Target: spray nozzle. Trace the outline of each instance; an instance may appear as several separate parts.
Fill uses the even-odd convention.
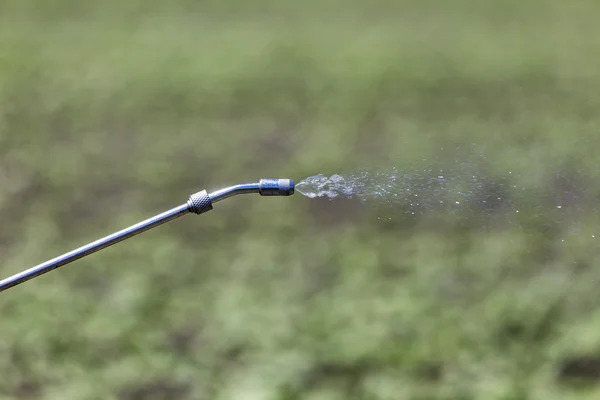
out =
[[[295,184],[293,180],[289,179],[261,179],[259,182],[259,194],[262,196],[289,196],[295,193],[294,192]]]

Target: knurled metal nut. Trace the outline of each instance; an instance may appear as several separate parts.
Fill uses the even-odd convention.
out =
[[[213,208],[211,199],[205,190],[193,194],[190,196],[187,204],[189,208],[192,213],[199,214],[212,210]]]

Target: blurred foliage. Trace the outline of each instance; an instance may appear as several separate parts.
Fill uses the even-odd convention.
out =
[[[81,399],[545,399],[598,398],[600,375],[600,310],[596,203],[600,196],[596,153],[600,145],[600,32],[598,3],[592,0],[556,1],[377,0],[370,2],[326,0],[288,1],[3,0],[0,11],[0,273],[9,275],[185,201],[191,192],[274,176],[301,178],[320,173],[341,173],[364,167],[397,169],[465,163],[493,179],[511,179],[512,185],[562,195],[530,198],[522,211],[483,222],[495,212],[410,215],[400,210],[345,201],[310,200],[298,194],[289,199],[237,198],[216,205],[213,212],[197,217],[187,216],[1,294],[0,391],[2,398]],[[555,205],[571,199],[570,206],[558,211]],[[473,152],[479,161],[469,165]]]

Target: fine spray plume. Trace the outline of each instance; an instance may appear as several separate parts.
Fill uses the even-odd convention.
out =
[[[412,165],[382,169],[364,169],[329,175],[319,174],[297,181],[296,190],[310,199],[326,199],[330,201],[350,200],[365,207],[374,208],[379,215],[378,219],[410,219],[414,220],[434,214],[437,222],[443,223],[445,218],[455,217],[452,223],[469,224],[487,231],[493,221],[505,227],[516,226],[519,230],[523,224],[538,219],[546,226],[561,225],[576,229],[577,215],[592,208],[592,215],[596,215],[596,207],[587,202],[589,197],[582,188],[586,178],[576,171],[562,171],[549,175],[549,184],[526,184],[535,180],[521,172],[509,170],[492,173],[475,160],[464,160],[436,163],[429,160]]]
[[[190,213],[198,215],[213,210],[213,204],[233,196],[243,194],[258,194],[262,196],[292,196],[295,191],[295,182],[290,179],[262,179],[258,182],[240,184],[228,187],[209,193],[205,190],[200,191],[191,195],[187,202],[141,222],[76,249],[0,281],[0,292],[27,281],[122,241],[182,216]]]
[[[423,213],[427,210],[443,208],[447,211],[463,208],[476,194],[479,184],[477,176],[472,176],[473,181],[471,187],[458,190],[453,187],[457,180],[455,175],[441,169],[430,168],[421,170],[411,169],[403,169],[401,173],[397,168],[393,167],[388,170],[371,171],[367,170],[361,170],[348,173],[329,175],[319,174],[301,180],[295,187],[298,192],[309,198],[325,198],[331,200],[355,200],[366,205],[381,206],[396,209],[403,209],[407,213],[414,215]]]

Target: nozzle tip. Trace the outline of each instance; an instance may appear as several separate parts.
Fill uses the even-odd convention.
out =
[[[259,182],[259,194],[262,196],[289,196],[294,194],[295,188],[295,184],[293,180],[289,179],[261,179]]]

